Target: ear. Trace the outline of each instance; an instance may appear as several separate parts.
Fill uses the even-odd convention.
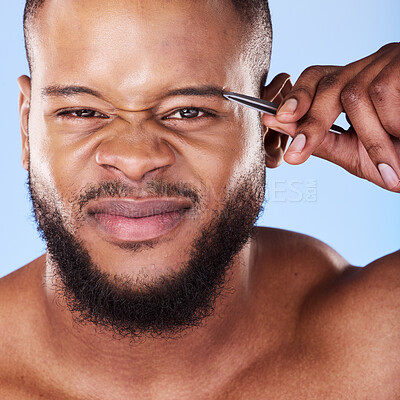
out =
[[[19,99],[20,130],[21,130],[22,153],[22,157],[21,159],[24,169],[28,170],[29,166],[29,148],[28,125],[28,119],[30,107],[31,85],[31,80],[28,76],[24,75],[17,79],[20,90]]]
[[[264,138],[265,163],[268,168],[273,168],[277,167],[282,163],[289,136],[271,129],[264,127]],[[287,93],[291,90],[292,86],[289,75],[285,73],[281,73],[272,80],[269,85],[262,87],[261,92],[261,98],[275,103],[280,104]]]

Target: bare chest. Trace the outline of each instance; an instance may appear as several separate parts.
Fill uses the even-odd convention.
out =
[[[212,400],[238,400],[261,399],[286,400],[290,399],[301,400],[372,400],[393,400],[400,399],[400,388],[398,383],[388,378],[386,382],[374,380],[373,376],[366,377],[356,371],[345,379],[337,370],[326,367],[314,368],[310,366],[300,365],[293,361],[293,365],[277,365],[271,366],[259,364],[245,370],[227,385],[215,391],[210,391],[205,388],[199,389],[197,393],[189,392],[170,393],[172,392],[143,393],[127,394],[123,397],[127,400],[133,399],[138,400],[202,400],[206,398]],[[40,389],[32,387],[0,385],[0,398],[11,400],[69,400],[76,399],[74,394],[61,393],[56,388]],[[103,400],[105,397],[88,394],[84,397],[79,397],[80,400]]]
[[[179,391],[172,390],[166,391],[158,387],[144,390],[134,387],[132,391],[125,391],[111,383],[104,388],[104,396],[100,385],[94,391],[82,389],[77,397],[76,386],[67,385],[63,387],[63,383],[69,380],[70,376],[64,376],[65,379],[46,379],[44,385],[36,386],[38,379],[32,379],[28,376],[8,382],[6,378],[0,379],[0,399],[15,400],[87,400],[121,400],[175,400],[228,400],[268,399],[279,400],[348,400],[400,400],[400,381],[397,370],[389,363],[390,354],[379,353],[379,359],[371,357],[372,349],[362,349],[354,344],[342,343],[342,346],[322,351],[314,351],[306,350],[298,345],[293,345],[269,355],[258,357],[246,367],[242,368],[223,384],[215,385],[218,376],[224,376],[223,372],[214,368],[210,373],[214,376],[208,380],[203,380],[194,392],[195,382],[186,382]]]

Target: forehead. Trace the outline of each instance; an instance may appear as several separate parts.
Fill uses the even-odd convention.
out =
[[[241,53],[243,37],[239,18],[229,1],[163,0],[142,1],[138,0],[48,0],[41,11],[32,36],[34,67],[33,75],[40,86],[64,83],[83,84],[103,90],[114,90],[118,88],[119,92],[133,93],[144,96],[154,90],[155,86],[188,85],[195,83],[225,85],[238,79],[237,75],[244,63]]]

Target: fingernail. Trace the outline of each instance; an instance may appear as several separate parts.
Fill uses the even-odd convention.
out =
[[[384,163],[380,163],[378,166],[381,175],[384,182],[388,189],[392,189],[393,188],[397,185],[399,184],[399,179],[397,175],[393,169],[389,165]]]
[[[294,114],[297,108],[298,102],[295,98],[291,98],[287,100],[286,100],[282,107],[281,107],[277,113],[278,114],[280,115],[285,114]]]
[[[306,136],[303,134],[298,134],[294,139],[288,149],[288,153],[299,153],[304,149],[306,142]]]

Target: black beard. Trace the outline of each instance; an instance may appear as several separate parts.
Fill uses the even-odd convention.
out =
[[[47,243],[48,255],[56,271],[56,290],[64,299],[76,322],[83,324],[91,323],[97,327],[114,333],[114,337],[126,337],[132,340],[147,336],[165,338],[177,337],[187,329],[200,326],[206,318],[213,314],[217,298],[224,292],[230,292],[226,287],[233,258],[251,238],[255,223],[262,207],[264,195],[265,170],[263,168],[245,178],[234,192],[227,195],[224,207],[201,232],[193,244],[189,255],[189,259],[180,272],[168,277],[161,277],[152,281],[140,282],[138,287],[128,276],[114,275],[102,271],[92,260],[83,243],[67,230],[60,211],[55,206],[55,202],[48,193],[41,191],[29,172],[28,185],[39,232]],[[117,182],[106,182],[84,192],[79,199],[87,199],[99,196],[120,197],[125,188]],[[165,191],[162,185],[154,185],[160,193],[177,193],[195,200],[197,195],[189,189],[184,193],[178,185],[167,184],[169,190]]]

